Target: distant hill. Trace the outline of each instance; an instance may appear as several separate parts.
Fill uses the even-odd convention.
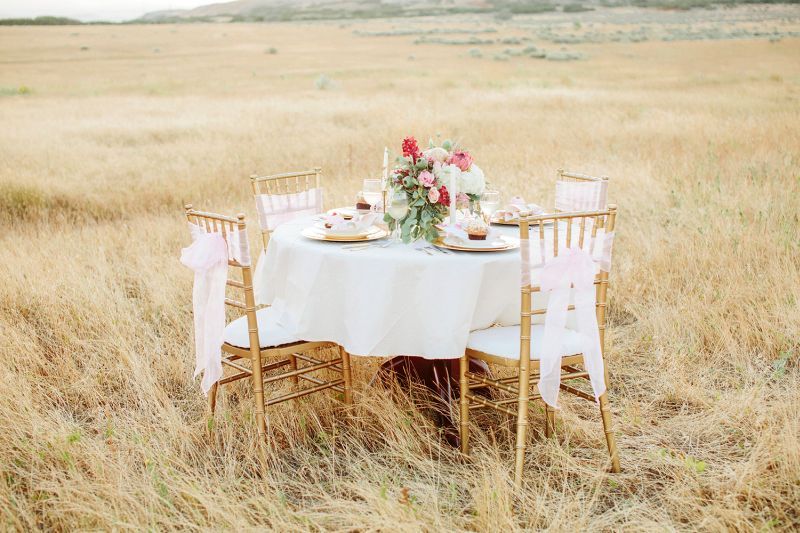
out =
[[[508,2],[493,2],[482,0],[437,0],[417,1],[391,0],[238,0],[229,2],[211,4],[191,9],[157,11],[146,14],[138,20],[145,22],[183,21],[202,20],[233,21],[267,21],[387,17],[400,16],[431,15],[464,12],[490,12],[497,8],[496,4]]]
[[[500,17],[508,17],[519,14],[533,14],[559,10],[574,13],[605,7],[635,6],[674,10],[686,10],[694,8],[704,8],[720,5],[771,3],[798,3],[800,0],[415,0],[237,0],[228,2],[210,4],[192,9],[159,11],[148,13],[134,22],[162,23],[167,22],[228,22],[247,21],[251,22],[334,19],[352,19],[425,16],[465,13],[493,13]]]
[[[555,11],[574,13],[601,8],[628,6],[674,10],[685,10],[739,4],[799,4],[800,0],[237,0],[228,2],[214,3],[191,9],[165,10],[150,12],[137,19],[122,23],[256,22],[355,19],[449,15],[464,13],[485,13],[492,14],[501,19],[508,19],[515,15],[543,13]],[[0,19],[0,25],[49,25],[110,24],[110,22],[92,22],[88,23],[62,17],[42,16],[34,18]]]

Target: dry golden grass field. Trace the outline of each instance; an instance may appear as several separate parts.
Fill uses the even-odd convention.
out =
[[[414,36],[362,36],[353,32],[385,23],[358,23],[99,26],[0,29],[0,516],[0,529],[111,530],[231,529],[320,530],[759,530],[800,528],[800,74],[800,38],[586,43],[569,47],[585,58],[566,62],[516,56],[494,61],[490,45],[474,58],[466,45],[413,44]],[[355,358],[356,404],[351,410],[325,395],[269,408],[269,468],[260,469],[247,386],[227,388],[213,424],[193,372],[191,273],[177,261],[189,238],[181,208],[184,203],[229,213],[243,211],[255,222],[247,175],[323,166],[328,207],[350,202],[363,177],[379,174],[383,145],[397,150],[405,134],[425,139],[438,133],[456,138],[477,157],[490,180],[508,196],[516,194],[550,205],[557,167],[611,175],[610,199],[620,206],[612,276],[608,352],[611,398],[623,473],[609,474],[598,409],[588,402],[568,402],[558,416],[557,441],[542,438],[543,414],[534,412],[523,490],[512,490],[513,423],[498,416],[475,417],[470,462],[444,442],[425,413],[367,383],[380,361]],[[506,33],[523,35],[525,28],[491,24]],[[430,29],[436,23],[422,19],[402,23]]]

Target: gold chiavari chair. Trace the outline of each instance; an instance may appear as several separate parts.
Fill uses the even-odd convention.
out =
[[[609,180],[608,176],[596,177],[585,174],[557,169],[555,212],[566,212],[603,210],[607,208],[607,199]],[[569,185],[571,183],[580,185]]]
[[[530,392],[539,374],[544,326],[540,318],[546,318],[547,308],[546,298],[542,298],[540,286],[528,280],[521,288],[521,317],[519,326],[495,327],[472,332],[464,355],[460,361],[460,430],[462,453],[469,454],[469,413],[471,409],[487,407],[517,418],[515,473],[515,485],[521,484],[527,435],[529,402],[542,398],[540,394]],[[584,250],[593,245],[599,230],[603,230],[605,253],[610,264],[610,245],[613,239],[617,210],[612,204],[606,211],[560,213],[537,216],[522,215],[519,226],[523,264],[526,265],[524,254],[538,244],[542,257],[551,252],[546,249],[548,231],[552,240],[552,257],[558,256],[559,246],[578,246]],[[560,390],[591,401],[595,400],[594,395],[581,389],[574,381],[590,379],[581,351],[582,344],[580,334],[567,327],[562,343]],[[608,271],[601,269],[594,279],[596,294],[595,308],[599,332],[600,349],[604,359],[605,326],[608,279]],[[600,412],[613,473],[620,471],[618,452],[612,428],[610,407],[606,392],[599,397]],[[494,379],[468,371],[470,358],[507,368],[516,368],[518,372],[512,377]],[[550,437],[555,430],[555,410],[546,404],[545,436]],[[473,393],[473,390],[487,387],[497,390],[501,396],[492,399]],[[531,225],[535,227],[539,242],[529,242]],[[608,373],[606,368],[605,381],[608,387]],[[574,312],[574,304],[567,308]],[[541,323],[532,324],[532,318]]]
[[[218,386],[251,377],[255,399],[255,417],[260,438],[266,437],[265,407],[328,389],[341,393],[345,403],[352,404],[352,391],[350,355],[339,346],[339,357],[324,361],[311,356],[309,352],[322,348],[338,346],[328,342],[309,342],[295,339],[276,323],[274,310],[270,308],[256,310],[252,280],[252,267],[247,260],[245,264],[232,258],[227,264],[240,272],[240,279],[228,279],[226,285],[243,293],[245,301],[225,298],[226,305],[244,312],[244,315],[228,323],[225,327],[222,366],[233,369],[235,373],[224,376],[209,390],[209,406],[213,417]],[[205,232],[219,232],[230,245],[230,235],[244,235],[241,247],[247,246],[245,216],[239,213],[236,218],[194,210],[191,204],[186,204],[185,213],[189,223],[197,225]],[[299,383],[298,378],[310,382],[311,386],[269,399],[264,397],[264,385],[291,378],[295,385]],[[326,369],[333,371],[341,375],[340,379],[329,381],[308,374]],[[291,365],[291,370],[266,376],[267,372],[279,369]],[[298,368],[296,362],[298,358],[307,365]]]
[[[271,233],[278,224],[295,217],[307,214],[316,214],[322,211],[322,204],[321,167],[315,167],[309,170],[261,176],[254,174],[250,176],[251,185],[259,217],[259,223],[261,228],[263,249],[265,250]],[[278,206],[271,200],[282,199]],[[296,202],[301,195],[305,197]]]

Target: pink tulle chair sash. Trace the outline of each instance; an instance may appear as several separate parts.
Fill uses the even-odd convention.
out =
[[[597,272],[610,272],[614,233],[598,230],[594,238],[590,237],[592,224],[586,224],[584,230],[583,248],[579,246],[580,239],[574,234],[581,230],[576,223],[573,228],[570,246],[566,243],[566,231],[559,230],[559,255],[555,256],[553,242],[555,232],[552,227],[545,227],[544,236],[534,233],[533,238],[539,241],[537,246],[533,246],[530,239],[521,241],[521,286],[529,287],[533,278],[531,268],[540,269],[540,291],[548,296],[541,353],[539,390],[543,401],[556,408],[561,376],[561,343],[565,330],[570,299],[574,302],[577,333],[581,334],[583,358],[596,399],[605,392],[604,367],[596,313],[596,293],[594,282]]]
[[[591,211],[606,209],[608,180],[588,182],[582,181],[575,182],[573,181],[556,181],[556,188],[555,207],[557,211],[566,212]]]
[[[318,187],[299,192],[286,194],[262,194],[256,195],[256,204],[261,230],[272,231],[279,225],[299,217],[318,214],[322,208],[322,188]]]
[[[226,231],[223,235],[222,231],[215,231],[209,232],[203,227],[193,223],[189,223],[189,229],[194,242],[202,235],[219,235],[226,242],[228,259],[238,262],[241,266],[251,266],[251,256],[249,243],[246,231],[239,231],[238,228],[230,228],[226,227]]]
[[[181,263],[194,271],[193,302],[193,311],[196,355],[195,376],[202,373],[201,388],[205,395],[222,376],[222,360],[221,347],[223,343],[225,323],[225,292],[228,270],[228,261],[233,260],[246,267],[251,264],[250,250],[246,232],[235,228],[226,227],[226,232],[218,231],[208,231],[198,224],[188,223],[193,242],[181,252]]]

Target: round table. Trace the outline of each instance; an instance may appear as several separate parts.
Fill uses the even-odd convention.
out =
[[[277,313],[279,323],[298,338],[309,341],[328,341],[337,343],[353,355],[389,357],[401,354],[411,354],[428,359],[457,359],[464,353],[470,331],[488,327],[495,323],[519,324],[520,294],[520,254],[518,249],[498,252],[476,252],[426,253],[411,245],[395,244],[385,248],[373,247],[357,251],[346,250],[343,243],[314,241],[301,235],[302,230],[314,223],[314,217],[305,217],[279,226],[272,234],[266,251],[259,259],[254,278],[256,303],[271,305]],[[492,228],[508,236],[519,236],[516,225]]]

